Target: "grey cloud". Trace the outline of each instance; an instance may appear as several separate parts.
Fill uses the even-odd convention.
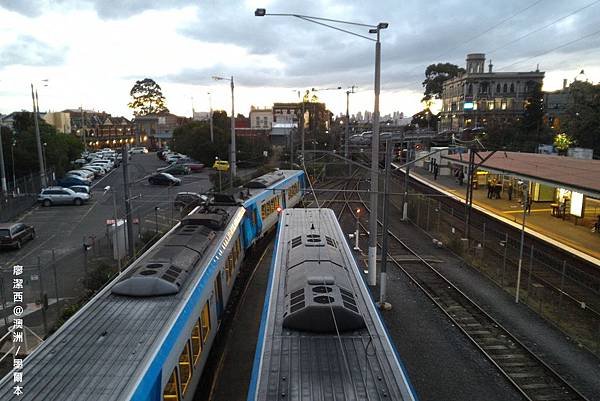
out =
[[[25,15],[25,16],[34,17],[39,16],[43,12],[42,7],[46,1],[43,0],[0,0],[0,7],[12,11]]]
[[[68,48],[64,46],[59,47],[50,45],[39,41],[33,37],[24,35],[19,37],[12,43],[0,50],[0,67],[12,65],[45,66],[53,66],[62,64],[64,62]]]

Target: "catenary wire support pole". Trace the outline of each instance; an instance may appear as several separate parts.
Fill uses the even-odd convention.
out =
[[[129,185],[128,162],[128,144],[125,144],[122,149],[123,169],[124,199],[125,197],[126,223],[127,228],[128,250],[128,257],[132,260],[134,256],[135,252],[135,240],[133,232],[133,226]]]
[[[408,184],[410,179],[411,155],[410,141],[407,141],[406,149],[407,148],[406,154],[406,158],[405,162],[406,166],[405,170],[404,187],[403,205],[402,210],[402,221],[408,221]]]
[[[524,245],[525,229],[526,219],[526,215],[529,208],[529,186],[528,181],[523,190],[523,205],[522,222],[521,229],[520,244],[518,266],[516,286],[515,297],[515,303],[519,303],[520,289],[520,285],[522,272],[522,268]]]
[[[346,121],[345,132],[344,155],[347,160],[349,157],[349,128],[350,124],[349,105],[350,93],[354,93],[355,85],[353,85],[350,89],[346,91]],[[348,175],[351,176],[351,166],[349,163],[348,168]]]
[[[386,143],[385,172],[384,191],[383,216],[382,249],[381,261],[380,284],[380,296],[378,304],[379,308],[383,310],[390,310],[392,306],[390,303],[386,302],[387,270],[388,239],[389,219],[389,203],[390,181],[390,171],[393,145],[391,143],[388,139]]]
[[[36,144],[38,156],[39,166],[40,172],[40,176],[42,187],[47,187],[47,182],[44,163],[43,158],[43,154],[41,142],[39,124],[38,120],[39,116],[38,110],[36,106],[36,98],[37,92],[34,92],[34,87],[31,83],[31,91],[33,106],[33,113],[35,130],[36,140]]]

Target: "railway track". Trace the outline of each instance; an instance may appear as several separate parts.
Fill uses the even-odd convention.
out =
[[[464,293],[443,276],[441,272],[423,258],[410,246],[391,230],[388,230],[389,242],[388,260],[407,275],[443,312],[483,354],[527,400],[536,401],[585,401],[588,399],[570,385],[561,375],[542,360]],[[359,204],[369,213],[369,207],[358,195],[358,199],[351,199],[345,198],[348,204]],[[410,257],[400,263],[399,255]],[[347,207],[354,217],[353,207]],[[361,222],[362,229],[366,231],[367,227]],[[367,217],[362,215],[360,219]]]

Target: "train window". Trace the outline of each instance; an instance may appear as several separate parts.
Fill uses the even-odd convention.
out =
[[[202,340],[203,344],[205,343],[207,339],[210,332],[210,319],[209,304],[207,301],[201,313],[201,322],[202,336]]]
[[[294,183],[287,191],[288,199],[290,199],[294,197],[299,191],[299,183]]]
[[[179,401],[178,378],[177,369],[175,368],[172,373],[170,377],[168,382],[166,383],[165,388],[163,394],[163,401]]]
[[[192,350],[192,356],[194,364],[195,365],[198,363],[199,357],[201,354],[202,347],[201,336],[200,323],[201,322],[197,321],[192,330],[191,340]]]
[[[233,254],[234,251],[232,251],[232,254],[230,254],[226,262],[225,266],[226,280],[227,284],[229,284],[232,278],[234,265]]]
[[[261,207],[261,215],[263,219],[264,219],[269,216],[273,213],[277,211],[277,209],[280,205],[279,198],[278,196],[275,196],[268,201],[262,204]]]
[[[179,370],[181,378],[182,394],[184,397],[186,392],[189,383],[190,383],[192,376],[192,370],[190,354],[189,342],[186,342],[185,346],[180,356],[179,361]]]

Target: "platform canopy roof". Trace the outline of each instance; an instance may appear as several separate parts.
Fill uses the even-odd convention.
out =
[[[480,168],[495,173],[514,176],[524,180],[538,182],[582,193],[595,198],[600,198],[600,160],[579,159],[562,156],[513,152],[497,151],[481,164]],[[459,164],[469,165],[469,154],[463,154],[453,154],[443,157]],[[478,152],[474,162],[478,164],[492,152]]]

